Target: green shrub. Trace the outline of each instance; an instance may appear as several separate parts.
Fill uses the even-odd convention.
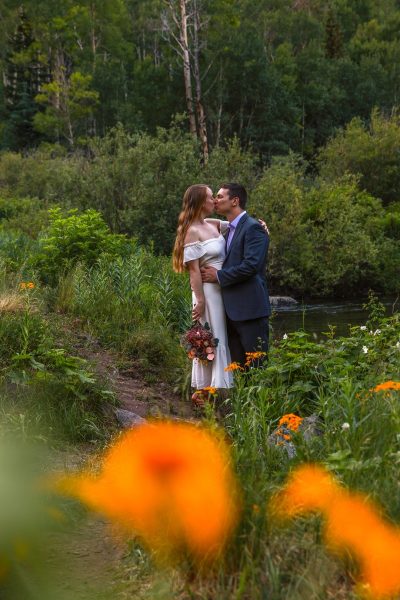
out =
[[[61,273],[67,271],[79,261],[92,266],[103,253],[111,258],[129,251],[130,244],[123,235],[112,234],[98,211],[90,209],[79,215],[77,209],[72,209],[64,215],[61,208],[49,209],[49,216],[50,224],[39,239],[38,254],[32,258],[33,265],[37,267],[43,280],[54,284]]]
[[[322,176],[331,180],[335,180],[348,173],[361,176],[360,185],[370,193],[387,203],[400,200],[400,164],[399,160],[400,146],[400,117],[398,113],[393,113],[389,119],[375,109],[372,113],[369,126],[365,125],[359,117],[353,119],[347,126],[328,142],[319,154],[319,163]]]
[[[51,204],[57,203],[65,207],[76,207],[81,210],[96,209],[101,213],[112,231],[132,235],[143,244],[152,245],[157,253],[169,254],[173,246],[178,217],[184,192],[189,185],[200,182],[210,183],[217,189],[222,182],[233,179],[242,181],[250,188],[254,185],[256,170],[256,157],[250,152],[242,151],[236,138],[225,147],[215,148],[210,154],[209,164],[205,167],[201,164],[201,154],[197,143],[190,134],[184,133],[179,124],[175,124],[168,129],[159,128],[154,136],[145,133],[134,135],[129,134],[120,126],[114,128],[103,138],[90,141],[90,154],[85,156],[77,152],[66,157],[53,149],[42,148],[24,157],[18,154],[4,153],[0,156],[0,185],[19,196],[35,196]]]
[[[264,173],[253,192],[249,211],[253,208],[267,220],[271,233],[269,260],[269,272],[273,289],[293,290],[294,293],[317,296],[323,296],[359,294],[361,290],[367,290],[377,284],[386,292],[396,291],[396,278],[390,275],[395,273],[400,260],[400,249],[394,247],[385,229],[385,213],[380,201],[359,188],[356,177],[348,175],[334,181],[319,179],[308,181],[305,174],[305,166],[297,156],[291,156],[275,161]],[[387,269],[387,277],[381,276]]]

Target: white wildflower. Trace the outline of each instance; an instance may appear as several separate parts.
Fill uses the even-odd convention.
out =
[[[381,332],[381,330],[380,329],[376,329],[374,333],[372,334],[375,336],[380,334]]]
[[[364,331],[368,328],[364,325],[362,326],[360,326],[360,330],[363,331]]]
[[[400,349],[400,342],[399,340],[396,344],[396,348],[399,349]]]
[[[285,333],[283,336],[283,340],[287,340],[288,339],[288,335]]]
[[[350,424],[348,422],[344,422],[341,427],[341,428],[343,431],[351,429],[350,428]]]
[[[363,346],[362,349],[363,353],[366,354],[368,353],[368,348],[367,346]]]

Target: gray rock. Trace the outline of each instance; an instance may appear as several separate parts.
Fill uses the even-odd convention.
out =
[[[146,422],[146,420],[140,416],[128,410],[118,408],[114,411],[117,420],[123,428],[129,428],[137,426],[142,424]]]
[[[309,442],[313,437],[317,436],[322,435],[323,432],[320,419],[317,414],[313,414],[308,417],[303,418],[303,420],[300,425],[298,429],[299,432],[302,433],[303,437],[306,442]]]
[[[294,298],[287,296],[270,296],[270,302],[272,307],[275,308],[294,306],[298,304],[298,303]]]

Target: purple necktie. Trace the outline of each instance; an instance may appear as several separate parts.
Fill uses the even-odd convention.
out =
[[[228,234],[226,244],[226,249],[228,250],[232,241],[233,235],[234,235],[235,227],[230,222],[228,225]]]

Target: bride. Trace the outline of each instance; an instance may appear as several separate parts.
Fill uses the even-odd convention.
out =
[[[228,222],[209,218],[214,211],[214,200],[212,191],[207,185],[197,184],[189,187],[184,194],[182,210],[179,216],[177,232],[173,253],[173,267],[175,271],[181,273],[188,269],[192,293],[193,307],[192,314],[193,320],[199,320],[203,325],[206,321],[210,326],[213,336],[219,340],[214,359],[211,363],[205,364],[195,357],[193,361],[192,372],[192,386],[197,390],[192,397],[193,401],[199,404],[203,404],[206,393],[200,391],[207,387],[224,388],[232,387],[233,383],[232,373],[225,371],[225,367],[230,363],[230,356],[227,336],[225,312],[220,288],[218,283],[202,283],[200,268],[206,265],[221,269],[225,257],[226,249],[225,240],[222,234],[227,230]]]

